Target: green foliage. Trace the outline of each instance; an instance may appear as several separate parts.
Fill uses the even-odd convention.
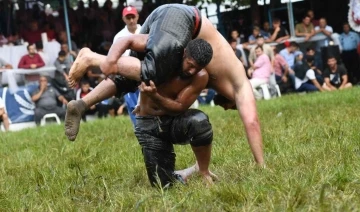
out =
[[[202,107],[204,111],[209,114],[214,130],[213,152],[211,170],[220,177],[220,181],[210,188],[206,188],[201,178],[193,176],[186,187],[177,183],[174,188],[165,191],[150,187],[146,175],[141,152],[128,117],[102,119],[82,124],[80,133],[76,142],[72,143],[65,138],[62,126],[49,126],[21,131],[21,132],[0,133],[0,211],[233,211],[359,211],[360,207],[359,122],[359,102],[360,88],[355,88],[347,91],[285,96],[275,100],[257,102],[264,141],[265,158],[267,165],[266,169],[261,169],[254,164],[241,122],[236,111],[224,111],[220,108]],[[176,146],[177,160],[176,168],[181,169],[192,165],[195,161],[190,146]]]

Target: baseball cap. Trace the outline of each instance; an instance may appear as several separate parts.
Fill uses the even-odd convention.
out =
[[[137,15],[138,13],[135,7],[131,6],[127,6],[129,7],[124,8],[122,14],[123,17],[131,14],[132,15]]]

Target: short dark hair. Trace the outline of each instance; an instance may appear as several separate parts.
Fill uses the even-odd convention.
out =
[[[87,79],[83,79],[80,81],[80,85],[85,85],[90,84],[88,80]]]
[[[308,15],[304,15],[303,18],[303,19],[307,18],[311,19],[312,18]]]
[[[257,36],[256,35],[256,39],[263,38],[264,38],[264,36],[260,34]]]
[[[259,45],[257,47],[256,45],[255,51],[257,49],[261,49],[263,52],[263,47]]]
[[[61,56],[66,56],[66,52],[62,50],[58,53],[59,58]]]
[[[186,56],[191,58],[194,59],[198,66],[204,67],[209,64],[212,58],[213,54],[213,50],[210,44],[206,41],[202,39],[194,39],[189,42],[186,47]]]
[[[306,51],[307,52],[311,51],[315,51],[315,48],[311,46],[307,48]]]
[[[42,41],[39,41],[35,43],[36,47],[36,49],[43,49],[43,45]]]
[[[328,55],[327,60],[331,59],[335,59],[336,61],[336,59],[335,55]]]
[[[27,50],[29,50],[29,48],[34,44],[32,43],[27,46]]]
[[[237,40],[233,39],[231,39],[228,41],[231,45],[231,43],[236,42],[237,44]]]
[[[282,21],[278,18],[274,18],[273,21],[275,23],[281,22]]]
[[[291,43],[290,41],[290,46],[293,47],[294,47],[298,48],[299,46],[297,42],[293,41]]]
[[[350,26],[348,22],[344,22],[346,23],[343,23],[343,26],[348,25],[346,26]]]
[[[225,97],[219,94],[216,94],[213,100],[215,105],[222,105],[228,103],[232,102],[231,101]]]

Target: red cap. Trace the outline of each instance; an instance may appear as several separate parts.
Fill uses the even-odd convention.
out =
[[[124,8],[122,14],[123,17],[129,15],[137,15],[138,13],[135,7],[131,6],[127,6],[129,7]]]

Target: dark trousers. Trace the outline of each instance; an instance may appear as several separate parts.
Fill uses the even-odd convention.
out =
[[[64,108],[55,106],[53,107],[49,107],[47,108],[43,107],[39,107],[35,108],[34,115],[36,125],[40,125],[40,122],[43,117],[47,114],[52,113],[56,113],[62,121],[63,120],[64,120],[66,112],[66,110]]]
[[[358,81],[360,80],[359,61],[359,56],[356,49],[355,50],[345,51],[342,52],[342,59],[345,66],[348,72],[349,81],[353,83],[354,84]]]

